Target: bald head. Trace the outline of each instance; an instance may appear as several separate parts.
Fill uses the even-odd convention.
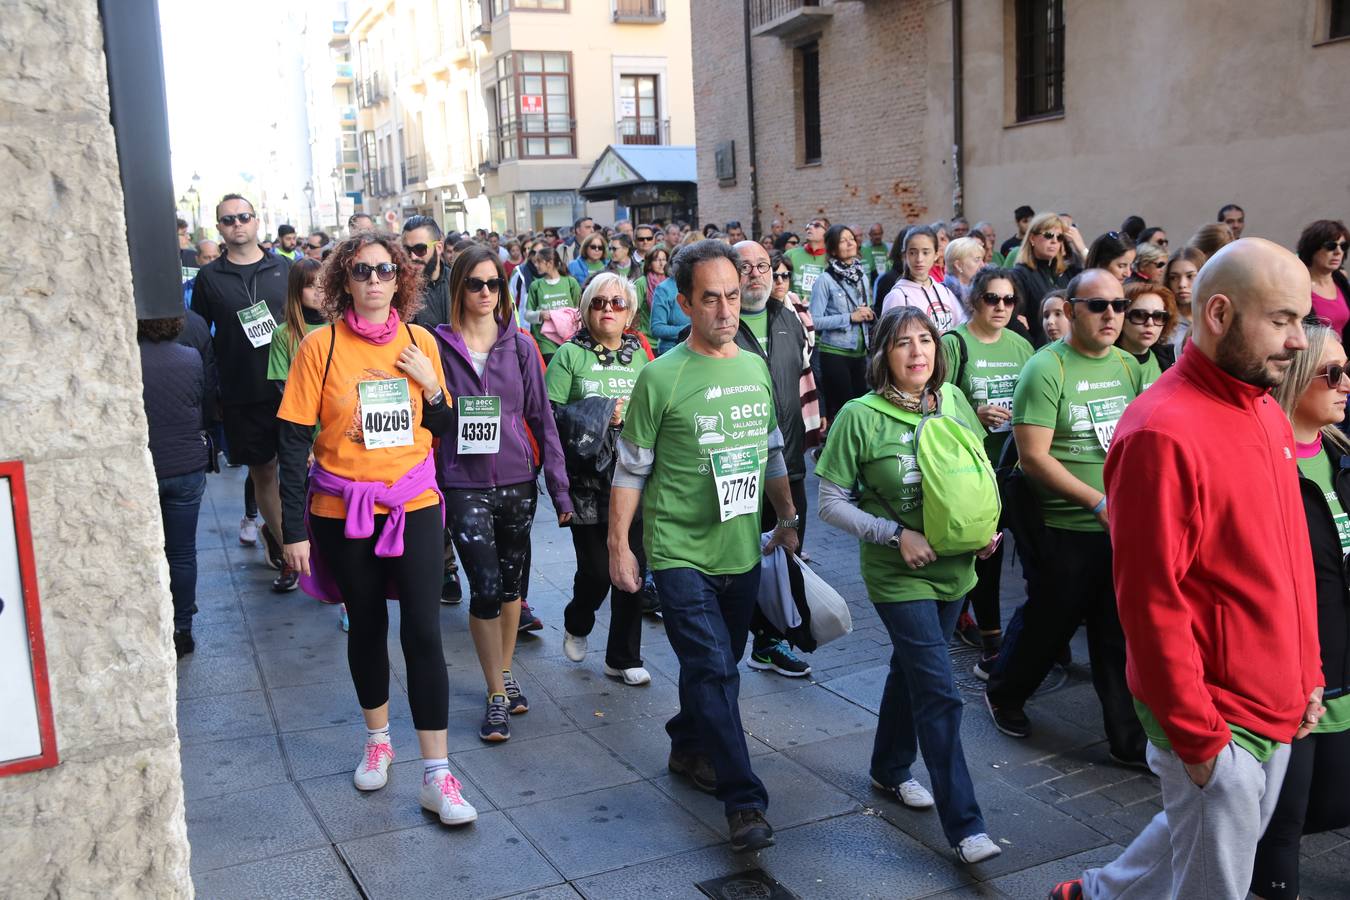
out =
[[[742,312],[757,312],[765,308],[772,289],[771,273],[769,268],[770,258],[766,249],[756,241],[744,240],[735,244],[733,248],[740,258],[741,270],[741,302]]]
[[[1311,280],[1307,269],[1293,253],[1265,239],[1249,238],[1232,242],[1215,253],[1201,268],[1192,292],[1192,343],[1230,375],[1257,386],[1273,387],[1282,382],[1294,352],[1308,346],[1301,321],[1311,311]]]

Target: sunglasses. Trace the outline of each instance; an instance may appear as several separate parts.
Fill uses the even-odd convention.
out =
[[[1086,304],[1088,311],[1095,314],[1104,313],[1108,308],[1117,313],[1123,313],[1127,307],[1128,301],[1123,298],[1114,299],[1094,298],[1069,298],[1070,304],[1079,303]]]
[[[306,242],[305,247],[309,250],[322,250],[324,245],[320,244],[315,244]]]
[[[604,244],[594,243],[589,245],[588,245],[586,249],[588,252],[593,250],[602,252],[606,251],[605,250]]]
[[[772,277],[774,281],[791,281],[791,273],[787,272],[775,272]]]
[[[373,274],[381,282],[388,282],[394,279],[398,271],[398,265],[391,263],[383,263],[372,265],[365,263],[357,263],[350,269],[350,275],[353,280],[359,283],[369,282]]]
[[[1169,247],[1169,240],[1166,238],[1153,241],[1154,244],[1160,247]]]
[[[403,247],[406,252],[412,256],[418,258],[425,256],[433,245],[425,243],[420,243],[413,245],[404,244]]]
[[[1321,377],[1327,380],[1328,388],[1334,389],[1340,385],[1343,378],[1350,378],[1350,368],[1344,365],[1330,364],[1320,371],[1313,377]]]
[[[1148,311],[1140,309],[1131,309],[1125,316],[1126,320],[1135,326],[1144,326],[1150,322],[1161,327],[1166,325],[1170,320],[1171,314],[1165,310]]]
[[[591,311],[602,311],[608,308],[618,311],[625,310],[628,306],[626,299],[620,296],[618,297],[608,298],[596,296],[591,299],[589,307]]]
[[[609,251],[612,253],[624,249],[622,245],[617,244],[609,246]]]
[[[237,222],[240,224],[247,224],[257,218],[256,214],[246,212],[237,214],[219,216],[218,223],[225,226],[234,226]]]
[[[1000,305],[1005,305],[1011,308],[1016,306],[1016,294],[1002,295],[992,292],[987,292],[982,294],[980,298],[983,303],[991,308]]]
[[[1345,239],[1338,241],[1329,241],[1322,244],[1321,249],[1328,252],[1334,252],[1339,249],[1343,254],[1350,245]]]
[[[654,240],[654,236],[645,236],[639,235],[635,237],[635,242],[640,243],[648,243]]]
[[[1063,240],[1063,233],[1038,232],[1038,236],[1047,241],[1058,242]]]
[[[499,277],[495,277],[487,280],[483,280],[475,277],[468,277],[465,281],[466,286],[469,293],[480,293],[486,288],[490,294],[499,294],[505,285],[504,280]]]

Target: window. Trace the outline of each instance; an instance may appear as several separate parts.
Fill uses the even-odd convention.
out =
[[[1022,121],[1063,114],[1064,34],[1063,0],[1016,0],[1016,98],[1017,120]]]
[[[620,103],[622,115],[620,122],[620,132],[623,144],[661,144],[661,128],[656,75],[621,75],[620,80]]]
[[[801,157],[803,163],[819,163],[822,157],[821,140],[819,48],[817,43],[811,43],[799,49],[802,103],[800,113],[801,135]]]
[[[1329,7],[1329,20],[1328,39],[1332,40],[1350,37],[1350,0],[1330,0]]]
[[[502,55],[496,62],[498,147],[500,160],[519,158],[575,158],[575,122],[572,112],[571,54],[566,52],[541,52],[518,51]]]
[[[494,18],[512,10],[568,12],[568,0],[491,0],[491,14]]]

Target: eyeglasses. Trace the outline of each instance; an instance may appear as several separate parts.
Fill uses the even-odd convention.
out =
[[[739,270],[742,275],[748,275],[753,272],[761,275],[768,274],[771,270],[771,264],[764,262],[758,263],[743,263],[739,266]]]
[[[319,250],[323,249],[324,244],[317,244],[306,242],[305,247],[309,250]]]
[[[653,241],[654,237],[650,235],[646,236],[638,235],[634,238],[636,243],[648,243]]]
[[[592,250],[599,251],[603,253],[605,249],[605,245],[601,243],[594,243],[587,245],[586,249],[588,252]]]
[[[465,283],[469,293],[480,293],[486,288],[490,294],[498,294],[504,288],[505,284],[504,279],[497,277],[485,280],[470,276],[466,278]]]
[[[432,246],[426,243],[420,243],[413,245],[404,244],[403,247],[407,253],[416,258],[420,258],[426,255]]]
[[[591,311],[602,311],[608,307],[616,311],[620,311],[625,310],[628,306],[627,300],[623,296],[618,296],[610,298],[600,296],[596,296],[591,299],[589,307]]]
[[[1345,239],[1338,241],[1329,241],[1322,244],[1321,249],[1328,252],[1334,252],[1339,249],[1343,254],[1350,245]]]
[[[772,277],[774,281],[791,281],[791,272],[775,272]]]
[[[1063,233],[1040,232],[1036,235],[1045,240],[1053,242],[1058,242],[1063,240]]]
[[[609,250],[612,254],[613,253],[625,248],[620,244],[613,244],[615,245],[610,245]]]
[[[380,282],[388,282],[394,279],[398,271],[398,265],[391,263],[383,263],[372,265],[365,263],[356,263],[350,270],[351,277],[355,282],[364,283],[370,281],[373,274],[377,277]]]
[[[1109,308],[1116,313],[1123,313],[1127,307],[1128,301],[1123,298],[1110,299],[1098,298],[1076,298],[1069,298],[1070,304],[1079,303],[1086,304],[1088,311],[1095,314],[1103,313]]]
[[[1134,325],[1139,326],[1147,325],[1150,321],[1154,324],[1161,327],[1166,325],[1170,320],[1171,314],[1165,310],[1158,310],[1150,311],[1139,309],[1132,309],[1127,312],[1125,317],[1127,321]]]
[[[243,213],[220,216],[217,223],[226,226],[234,226],[236,221],[240,224],[247,224],[258,217],[253,213],[244,212]]]
[[[1343,378],[1350,378],[1350,368],[1344,365],[1332,364],[1327,366],[1322,370],[1317,373],[1314,377],[1321,377],[1327,380],[1328,388],[1333,389],[1338,388]]]
[[[1169,247],[1169,241],[1166,237],[1152,241],[1156,246],[1163,247]]]
[[[987,292],[982,294],[980,298],[983,303],[991,308],[1000,305],[1006,305],[1011,308],[1016,306],[1016,294],[1002,295],[992,292]]]

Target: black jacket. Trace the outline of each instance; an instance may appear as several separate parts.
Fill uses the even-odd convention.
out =
[[[422,293],[423,306],[413,318],[413,323],[421,325],[430,330],[441,324],[449,324],[450,299],[449,292],[449,276],[450,268],[441,261],[439,278],[433,281],[428,278],[424,279]]]
[[[157,479],[163,479],[205,470],[208,464],[207,442],[204,432],[205,375],[201,356],[190,347],[174,342],[158,342],[140,341],[139,345],[143,382],[143,400],[147,418],[149,445]]]
[[[1039,267],[1034,269],[1024,264],[1018,264],[1011,267],[1015,283],[1021,296],[1029,327],[1027,337],[1035,347],[1040,347],[1047,342],[1040,313],[1040,305],[1046,294],[1054,290],[1064,288],[1079,271],[1071,265],[1058,275],[1054,275],[1048,267]]]
[[[1300,486],[1308,523],[1314,566],[1318,612],[1318,626],[1325,681],[1325,697],[1334,697],[1350,691],[1350,582],[1346,570],[1347,561],[1343,553],[1330,507],[1317,484],[1300,473]],[[1335,490],[1343,509],[1350,511],[1350,458],[1324,444],[1323,452],[1332,458]]]
[[[254,349],[244,332],[237,313],[261,301],[265,301],[276,325],[284,321],[287,285],[290,261],[279,255],[264,253],[248,283],[223,256],[202,268],[197,276],[190,308],[214,327],[214,346],[220,375],[221,401],[225,406],[275,401],[276,391],[266,377],[270,348],[266,345]]]
[[[218,421],[219,393],[219,375],[210,328],[200,315],[188,309],[184,328],[177,339],[177,343],[195,349],[202,358],[205,380],[205,399],[204,418],[208,429]]]
[[[756,353],[766,360],[771,376],[777,422],[784,441],[783,455],[788,471],[789,481],[799,481],[805,477],[805,430],[801,404],[800,381],[805,365],[806,332],[796,312],[781,302],[770,299],[767,306],[767,340],[763,346],[744,322],[740,323],[735,341],[743,349]]]
[[[588,397],[572,403],[554,405],[554,412],[568,476],[569,492],[574,508],[574,524],[593,525],[607,522],[609,501],[619,429],[609,424],[618,401],[614,398]]]

